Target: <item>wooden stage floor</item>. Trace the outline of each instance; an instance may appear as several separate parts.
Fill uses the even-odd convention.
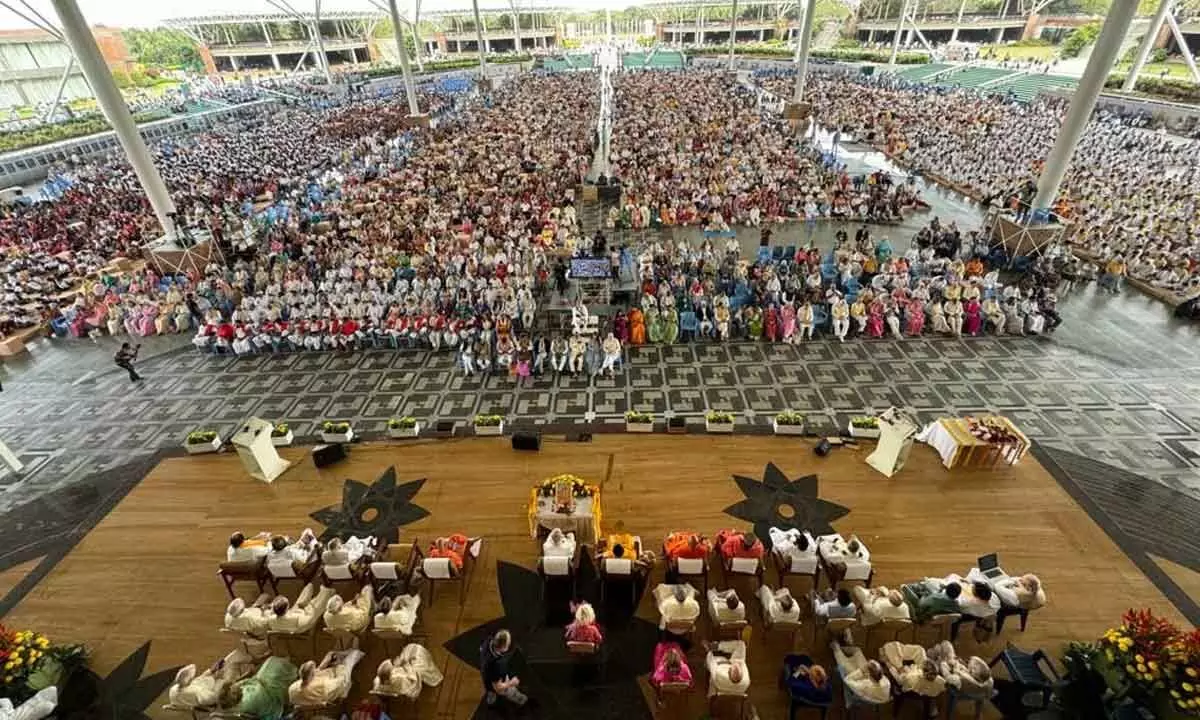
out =
[[[486,622],[538,613],[538,584],[532,572],[538,552],[528,533],[526,508],[532,484],[565,471],[602,485],[604,531],[622,526],[656,549],[668,531],[691,528],[711,535],[724,527],[750,527],[724,511],[745,498],[733,475],[758,479],[772,462],[791,480],[816,473],[821,498],[850,510],[833,524],[843,535],[858,534],[871,549],[876,584],[892,586],[926,576],[967,572],[979,555],[997,550],[1008,572],[1037,572],[1048,590],[1049,606],[1033,614],[1024,635],[1012,618],[1001,637],[980,648],[967,631],[958,638],[959,654],[978,654],[989,660],[1006,640],[1056,653],[1066,640],[1096,638],[1130,606],[1148,607],[1179,623],[1184,619],[1031,455],[1015,467],[986,472],[946,471],[930,448],[915,446],[907,468],[890,481],[863,463],[869,448],[835,450],[827,459],[814,456],[807,438],[599,435],[588,445],[547,438],[540,453],[513,452],[506,437],[355,445],[347,462],[318,472],[300,447],[283,451],[301,463],[271,486],[249,480],[234,454],[166,459],[144,479],[4,620],[8,626],[36,628],[58,641],[83,642],[94,652],[94,665],[103,674],[148,640],[153,641],[145,674],[193,662],[202,668],[233,648],[233,638],[218,632],[227,598],[215,572],[231,531],[297,533],[305,527],[324,530],[309,514],[341,503],[344,479],[370,484],[392,466],[398,483],[426,479],[411,501],[429,514],[400,530],[423,541],[457,531],[486,538],[464,607],[451,588],[439,587],[434,605],[421,605],[428,646],[446,675],[442,687],[425,690],[421,718],[470,718],[481,695],[478,672],[443,646]],[[787,641],[764,637],[752,599],[753,630],[749,650],[753,701],[763,719],[786,717],[786,702],[775,682]],[[560,689],[557,695],[541,698],[539,717],[649,718],[651,705],[620,700],[620,692]],[[658,621],[650,598],[644,595],[637,614],[646,621],[623,625],[622,657],[604,680],[615,683],[649,664],[644,636]],[[368,638],[357,684],[365,686],[383,654]],[[692,718],[702,713],[704,680],[702,652],[694,649],[690,659],[698,681]],[[796,646],[829,663],[827,639],[816,645],[805,631]],[[650,587],[662,581],[661,565],[652,574]],[[507,604],[501,604],[499,575],[503,575]],[[151,716],[162,716],[159,699],[151,707]],[[719,571],[713,570],[712,586],[722,587]]]

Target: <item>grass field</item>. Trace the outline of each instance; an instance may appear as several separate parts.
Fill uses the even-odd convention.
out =
[[[1044,61],[1053,59],[1057,54],[1057,46],[1020,46],[992,45],[981,48],[981,55],[1002,58],[1025,60],[1035,59]]]
[[[1169,61],[1161,63],[1148,63],[1142,68],[1141,77],[1160,77],[1165,69],[1167,73],[1166,77],[1185,80],[1194,80],[1185,62],[1181,61]],[[1126,72],[1130,69],[1130,64],[1123,63],[1118,65],[1117,70],[1121,72]]]

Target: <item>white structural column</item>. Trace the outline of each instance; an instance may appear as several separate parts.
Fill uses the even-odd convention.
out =
[[[698,45],[704,45],[704,28],[705,20],[704,7],[700,6],[698,14],[697,27],[697,36],[696,41]]]
[[[388,7],[393,27],[395,40],[409,107],[410,117],[420,116],[420,111],[413,78],[410,67],[404,40],[404,35],[396,0],[388,0]]]
[[[415,55],[419,72],[424,72],[423,62],[422,58],[426,51],[423,41],[420,37],[418,27],[420,20],[421,0],[415,0],[413,21],[410,26],[412,36],[414,43]]]
[[[63,26],[64,34],[73,53],[92,89],[98,103],[114,130],[148,198],[164,234],[169,238],[174,236],[174,224],[171,217],[175,212],[175,206],[140,134],[129,109],[123,99],[102,56],[90,29],[75,0],[51,0]]]
[[[1038,185],[1038,191],[1033,204],[1034,209],[1047,209],[1056,201],[1059,189],[1079,140],[1090,119],[1096,103],[1115,61],[1138,4],[1138,0],[1113,0],[1103,27],[1075,92],[1071,98],[1066,118],[1046,161]]]
[[[895,65],[908,8],[909,0],[902,0],[899,17],[895,31],[892,46],[889,62],[889,66]]]
[[[962,20],[967,2],[967,0],[961,0],[960,7],[958,11],[956,22],[951,34],[949,42],[955,42],[960,28],[962,24]]]
[[[799,56],[793,98],[793,102],[798,103],[803,100],[810,49],[813,21],[815,14],[816,0],[807,0],[801,25],[798,47]]]
[[[729,64],[729,70],[732,72],[735,68],[735,48],[737,28],[738,12],[738,0],[733,0],[733,4],[730,27]]]
[[[512,0],[509,1],[513,11],[513,23],[516,45],[516,51],[518,54],[523,52],[523,45],[521,33],[521,27],[520,10],[516,3]]]
[[[477,46],[479,57],[479,70],[481,78],[485,78],[487,65],[485,44],[482,21],[479,6],[478,0],[472,0],[472,6],[477,38]]]
[[[1122,86],[1122,90],[1131,91],[1135,88],[1136,82],[1153,48],[1157,37],[1174,1],[1172,0],[1161,0],[1151,23],[1139,47],[1136,57]]]
[[[1193,79],[1196,83],[1200,84],[1200,69],[1198,69],[1193,55],[1188,45],[1187,40],[1172,13],[1168,13],[1166,20],[1169,25],[1182,55],[1192,75]]]
[[[331,73],[320,27],[320,21],[321,0],[315,0],[314,5],[314,18],[311,26],[311,30],[316,47],[318,63],[318,67],[322,72],[327,83],[331,82]]]

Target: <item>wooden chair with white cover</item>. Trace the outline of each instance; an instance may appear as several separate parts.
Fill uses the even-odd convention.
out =
[[[806,562],[793,557],[788,554],[772,551],[771,556],[778,578],[780,587],[787,587],[794,597],[805,597],[810,591],[819,587],[821,564],[817,558]]]
[[[723,567],[727,584],[731,587],[739,589],[739,594],[750,598],[757,592],[757,588],[763,583],[764,567],[762,560],[755,558],[723,557]],[[748,591],[744,588],[738,588],[739,584],[745,586],[748,582],[751,586]]]
[[[609,583],[627,583],[630,589],[631,604],[637,605],[637,593],[638,573],[635,559],[640,553],[642,545],[640,536],[634,538],[634,550],[632,556],[627,555],[621,558],[603,557],[600,561],[601,599],[602,603],[607,596]]]
[[[679,578],[677,582],[688,583],[700,588],[701,594],[706,596],[709,588],[708,574],[709,570],[709,556],[701,558],[677,558],[669,560],[669,569],[673,570]]]
[[[765,633],[770,636],[787,637],[789,651],[796,646],[796,640],[802,627],[800,619],[779,618],[773,619],[768,615],[760,594],[755,604],[758,608]],[[799,601],[793,597],[796,607],[802,615],[805,603]],[[766,592],[770,592],[770,588],[765,588]]]
[[[844,617],[834,618],[815,616],[812,623],[813,629],[813,641],[815,646],[817,640],[819,631],[823,630],[827,633],[827,637],[834,638],[840,637],[843,632],[847,630],[851,630],[859,624],[859,620],[858,616],[847,618]]]
[[[870,645],[871,638],[877,634],[881,634],[885,638],[884,642],[891,640],[898,641],[900,634],[912,628],[914,623],[908,618],[886,618],[870,626],[864,626],[865,632],[863,643],[864,652]]]
[[[223,562],[219,564],[218,575],[224,584],[231,600],[235,598],[234,585],[240,582],[254,582],[257,588],[258,593],[262,592],[267,580],[266,567],[266,556],[254,560],[234,562]]]
[[[468,539],[466,550],[463,554],[463,566],[460,572],[455,568],[451,559],[443,557],[439,558],[423,557],[420,565],[425,582],[429,590],[429,606],[433,605],[435,594],[435,584],[440,583],[458,583],[460,587],[459,594],[459,605],[463,604],[476,561],[481,553],[483,538],[477,537]]]
[[[945,613],[933,616],[924,623],[918,626],[920,628],[934,628],[937,634],[936,642],[950,639],[953,632],[954,628],[963,618],[962,614],[958,613]]]
[[[542,580],[541,591],[544,599],[546,586],[551,583],[564,583],[569,585],[571,597],[575,597],[577,593],[577,581],[580,558],[580,550],[577,545],[575,552],[572,556],[544,556],[539,557],[537,568],[538,573]]]
[[[733,640],[741,640],[743,632],[748,625],[748,607],[745,599],[739,595],[739,600],[746,613],[741,620],[719,621],[717,615],[717,608],[713,606],[713,601],[706,595],[704,599],[705,608],[710,621],[710,633],[712,641]]]
[[[400,592],[407,592],[412,582],[412,575],[420,565],[424,557],[417,538],[413,537],[409,542],[388,544],[368,565],[367,578],[378,598],[386,585],[396,586]]]
[[[277,560],[273,561],[268,558],[265,564],[266,573],[274,594],[278,595],[280,582],[296,581],[301,588],[311,582],[321,570],[321,550],[319,546],[312,551],[307,559],[302,563],[284,560]]]

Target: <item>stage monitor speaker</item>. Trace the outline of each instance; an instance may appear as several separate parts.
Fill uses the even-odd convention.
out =
[[[686,419],[681,416],[674,416],[667,419],[667,432],[676,434],[681,433],[686,433]]]
[[[541,434],[534,432],[515,431],[511,439],[513,449],[518,450],[539,451],[541,444]]]
[[[335,443],[316,447],[312,451],[312,455],[314,463],[317,468],[323,468],[339,462],[347,457],[347,453],[343,444],[339,443]]]
[[[453,434],[455,425],[454,421],[442,420],[435,423],[435,433],[449,435]]]

